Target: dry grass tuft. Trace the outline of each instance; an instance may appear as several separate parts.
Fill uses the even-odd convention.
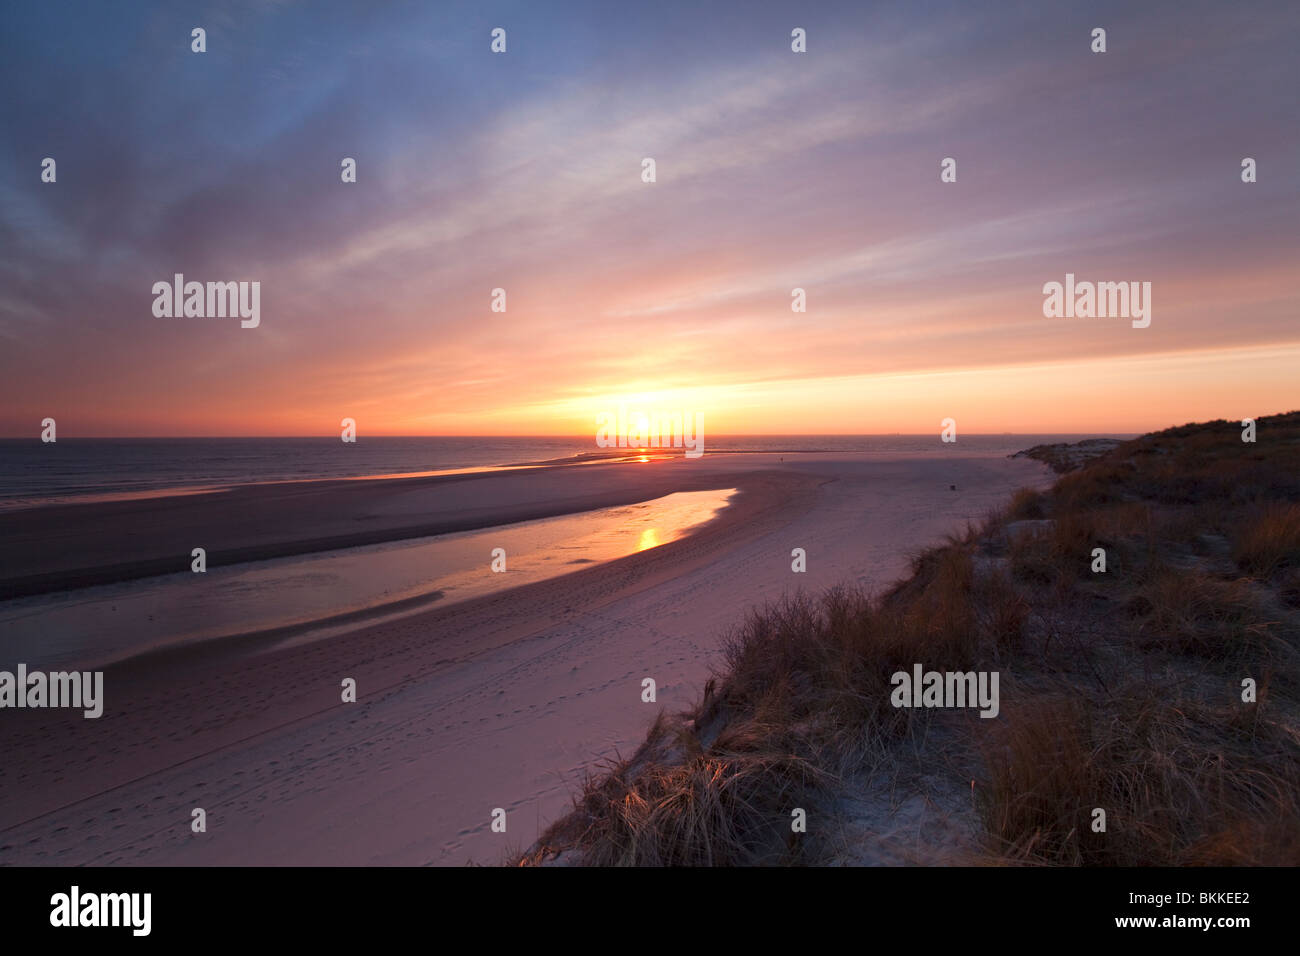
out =
[[[1264,576],[1270,576],[1280,569],[1300,567],[1300,503],[1272,503],[1244,521],[1233,547],[1233,558],[1244,571]]]
[[[1143,648],[1198,655],[1228,662],[1237,662],[1246,657],[1267,656],[1279,646],[1274,631],[1278,623],[1267,618],[1253,582],[1248,579],[1220,579],[1200,571],[1165,569],[1140,588],[1129,604],[1138,620],[1136,642]]]
[[[1294,865],[1300,862],[1300,752],[1290,734],[1273,723],[1254,719],[1253,708],[1218,711],[1196,702],[1167,703],[1148,686],[1114,699],[1039,698],[1012,713],[986,745],[988,777],[980,805],[999,856],[1013,862],[1065,865]],[[1096,809],[1105,811],[1105,832],[1095,832]]]

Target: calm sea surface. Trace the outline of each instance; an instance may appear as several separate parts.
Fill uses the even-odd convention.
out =
[[[48,445],[36,439],[0,439],[0,511],[51,503],[132,497],[273,481],[350,478],[477,469],[559,459],[579,462],[611,451],[597,448],[592,435],[577,437],[362,437],[350,445],[334,438],[61,439]],[[937,435],[791,436],[705,436],[705,454],[744,452],[794,453],[805,452],[952,453],[953,447],[941,445]],[[979,454],[1009,454],[1040,443],[1118,436],[1056,435],[959,435],[957,451]]]

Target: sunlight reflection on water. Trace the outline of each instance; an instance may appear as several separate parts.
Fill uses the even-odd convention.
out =
[[[23,661],[32,666],[103,663],[151,648],[285,627],[303,627],[304,633],[285,639],[295,644],[342,632],[357,624],[328,623],[335,616],[373,610],[379,619],[425,609],[439,591],[445,604],[553,577],[669,543],[716,516],[728,503],[735,489],[677,493],[640,503],[474,531],[225,567],[209,567],[204,575],[184,573],[0,603],[0,661]],[[495,548],[505,549],[507,568],[504,574],[490,570]],[[397,601],[412,601],[415,607],[383,610]]]

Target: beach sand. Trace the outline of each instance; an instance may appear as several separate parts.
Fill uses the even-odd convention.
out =
[[[1016,487],[1049,485],[1049,470],[1037,462],[954,452],[916,458],[886,455],[708,456],[703,459],[494,472],[476,476],[264,486],[211,495],[71,506],[58,535],[37,511],[0,516],[5,543],[0,580],[28,591],[134,577],[165,560],[183,571],[195,541],[208,542],[209,562],[271,556],[474,528],[644,500],[679,491],[734,487],[741,491],[719,517],[683,539],[574,573],[289,647],[265,637],[231,638],[139,656],[107,668],[104,717],[87,721],[78,711],[8,710],[0,750],[0,862],[11,864],[496,864],[565,810],[584,773],[637,746],[659,709],[683,709],[699,694],[725,634],[753,606],[799,587],[814,592],[842,582],[880,589],[906,572],[908,556],[1002,503]],[[807,573],[791,573],[791,549],[807,552]],[[343,679],[356,679],[358,703],[341,702]],[[657,682],[657,703],[641,702],[646,676]],[[489,828],[495,808],[506,810],[506,834]],[[206,811],[206,833],[190,830],[195,808]]]

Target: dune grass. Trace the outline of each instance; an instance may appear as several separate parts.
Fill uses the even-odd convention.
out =
[[[972,845],[951,847],[951,861],[1043,865],[1252,865],[1300,863],[1300,412],[1260,419],[1256,444],[1243,443],[1236,422],[1182,426],[1127,442],[1075,470],[1075,454],[1049,456],[1065,473],[1048,492],[1022,491],[999,513],[915,557],[910,576],[879,596],[841,587],[816,598],[799,593],[752,612],[725,642],[721,665],[699,703],[686,714],[662,715],[637,755],[589,778],[568,814],[515,863],[567,862],[602,865],[744,865],[818,863],[817,844],[790,827],[793,812],[828,806],[884,774],[898,782],[949,771],[957,784],[968,782],[979,830]],[[917,664],[940,671],[998,670],[1002,676],[1003,710],[996,720],[891,706],[891,675]],[[1094,571],[1097,548],[1105,551],[1105,572]]]
[[[1300,504],[1273,502],[1247,517],[1234,543],[1233,556],[1241,568],[1249,572],[1262,575],[1271,575],[1281,569],[1300,567]]]
[[[981,791],[984,820],[992,840],[991,849],[1009,862],[1068,865],[1293,865],[1300,847],[1300,747],[1281,726],[1241,707],[1213,708],[1202,702],[1164,699],[1158,687],[1137,685],[1107,699],[1047,696],[1032,698],[984,741],[988,779]]]

